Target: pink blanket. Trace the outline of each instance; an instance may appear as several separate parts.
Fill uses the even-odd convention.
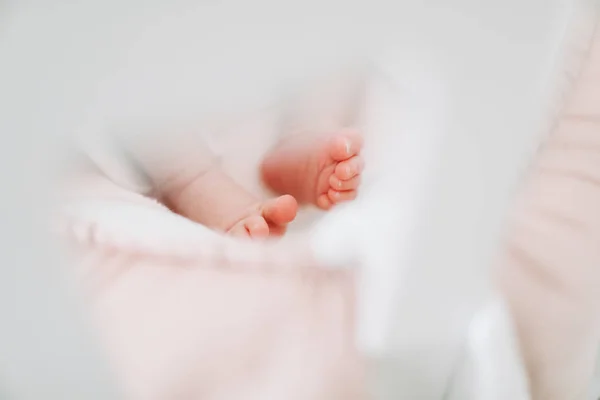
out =
[[[90,173],[71,196],[64,210],[67,222],[61,226],[69,238],[77,258],[76,272],[85,288],[95,324],[129,398],[148,399],[198,398],[207,399],[343,399],[362,398],[363,386],[361,363],[354,349],[353,332],[353,278],[348,272],[325,272],[310,266],[308,257],[299,258],[291,247],[235,244],[235,251],[223,238],[208,237],[202,227],[189,224],[151,200],[124,190],[101,177]],[[137,221],[134,213],[127,216],[131,206],[168,232],[168,223],[183,235],[157,238],[136,234],[129,235],[126,226]],[[91,207],[88,215],[82,208],[73,213],[77,204],[86,204]],[[97,213],[98,209],[109,210],[107,214]]]

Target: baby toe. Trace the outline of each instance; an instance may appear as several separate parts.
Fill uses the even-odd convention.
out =
[[[274,225],[284,225],[289,223],[295,219],[298,208],[298,204],[295,198],[290,195],[285,195],[269,200],[264,203],[262,209],[262,214],[267,223]]]
[[[328,210],[333,206],[333,202],[329,199],[328,194],[323,194],[319,196],[318,196],[316,201],[316,205],[321,209],[324,210]]]
[[[269,233],[269,228],[267,223],[263,217],[257,216],[253,216],[247,218],[244,225],[249,234],[250,237],[255,238],[261,238],[268,237]]]
[[[245,218],[234,225],[232,228],[228,230],[228,234],[233,236],[240,237],[263,238],[268,237],[269,233],[269,227],[267,223],[263,217],[259,216],[251,216]]]
[[[361,176],[357,175],[347,180],[343,180],[339,179],[336,175],[332,174],[330,177],[329,182],[332,189],[336,191],[341,191],[354,190],[358,188],[361,180]]]
[[[355,156],[345,161],[339,162],[336,167],[334,173],[337,178],[341,180],[348,180],[354,177],[362,172],[364,165],[362,157],[358,156]]]
[[[250,237],[249,232],[246,228],[244,224],[244,220],[236,224],[228,230],[227,229],[227,234],[231,236],[238,237]]]
[[[347,132],[335,137],[331,141],[330,155],[334,161],[341,161],[346,160],[350,158],[359,154],[361,150],[362,146],[362,139],[358,133],[352,132]]]
[[[357,191],[355,190],[341,191],[337,191],[330,189],[327,194],[328,197],[330,201],[334,204],[340,203],[341,202],[350,201],[355,199],[357,195]]]

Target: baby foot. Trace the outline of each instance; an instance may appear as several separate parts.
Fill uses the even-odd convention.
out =
[[[280,236],[284,234],[287,228],[287,224],[295,219],[298,207],[297,201],[291,195],[285,195],[271,199],[254,206],[243,215],[232,227],[227,230],[227,233],[237,237],[265,238],[269,236]]]
[[[362,147],[362,139],[358,133],[351,131],[345,131],[318,137],[302,135],[295,136],[287,140],[270,152],[265,158],[261,166],[262,177],[265,184],[278,193],[291,194],[301,203],[308,203],[313,204],[322,209],[327,210],[338,203],[355,199],[360,181],[360,174],[363,168],[363,160],[360,154]]]

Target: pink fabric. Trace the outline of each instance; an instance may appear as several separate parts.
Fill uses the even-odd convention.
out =
[[[533,398],[546,400],[585,399],[600,348],[600,31],[595,20],[596,32],[567,50],[584,56],[562,113],[553,132],[541,150],[515,212],[513,228],[508,235],[508,251],[500,266],[500,282],[511,303],[530,377]],[[587,17],[594,18],[593,9]]]
[[[365,397],[362,363],[353,346],[353,277],[348,273],[305,268],[314,265],[299,252],[286,258],[281,255],[294,247],[258,246],[240,247],[236,254],[226,252],[234,248],[204,248],[202,237],[194,238],[196,226],[188,229],[184,242],[174,235],[139,243],[106,231],[102,221],[80,221],[67,214],[62,226],[72,240],[77,274],[86,290],[93,319],[126,393],[130,399],[171,399],[175,398],[234,399],[352,399]],[[600,32],[596,32],[570,97],[551,137],[542,149],[515,211],[512,229],[508,234],[506,257],[500,261],[499,281],[512,307],[534,399],[557,400],[584,398],[600,345],[600,140]],[[127,204],[178,225],[184,223],[158,204],[121,188],[97,176],[87,175],[76,185],[75,200],[92,199],[109,207]],[[180,250],[197,246],[199,251],[181,255]]]
[[[122,237],[107,241],[102,224],[67,217],[64,227],[76,256],[75,271],[87,293],[91,316],[129,399],[156,399],[322,399],[326,400],[364,398],[361,362],[353,346],[353,278],[346,272],[332,272],[283,263],[267,269],[275,250],[268,246],[254,246],[251,254],[231,254],[235,258],[255,261],[234,262],[224,253],[207,251],[203,255],[178,257],[178,248],[174,248],[170,257]],[[170,212],[147,198],[120,188],[103,178],[92,174],[83,177],[70,197],[75,203],[93,199],[115,207],[132,204],[162,217],[175,218]]]

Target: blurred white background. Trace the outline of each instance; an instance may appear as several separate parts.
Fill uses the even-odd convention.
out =
[[[461,353],[469,321],[490,293],[488,272],[499,242],[503,217],[519,178],[534,147],[545,115],[550,111],[545,101],[552,89],[554,62],[571,9],[570,0],[438,1],[302,2],[302,6],[273,5],[266,1],[224,2],[223,9],[214,11],[209,1],[202,6],[234,25],[257,26],[263,17],[277,19],[296,11],[298,25],[313,21],[311,35],[289,36],[289,43],[303,46],[279,47],[276,58],[263,46],[264,63],[274,62],[282,73],[269,82],[264,64],[255,63],[239,75],[240,105],[268,98],[282,82],[337,67],[366,49],[380,60],[379,74],[373,81],[367,125],[375,138],[367,156],[373,161],[372,178],[360,202],[326,221],[334,232],[350,224],[360,234],[347,240],[360,244],[366,264],[363,290],[361,344],[375,354],[400,357],[402,362],[394,364],[394,385],[400,398],[441,399]],[[122,38],[151,16],[168,15],[186,7],[188,2],[131,1],[77,2],[12,1],[0,3],[0,93],[4,191],[0,283],[0,386],[16,398],[109,398],[110,386],[82,326],[76,333],[64,292],[45,255],[42,236],[32,234],[42,219],[51,191],[48,168],[67,148],[66,136],[76,127],[95,92],[100,78],[110,69]],[[217,82],[204,99],[234,97],[236,89],[219,90],[219,64],[243,56],[231,51],[197,82]],[[248,31],[228,31],[233,39],[243,40]],[[246,81],[263,82],[269,90],[243,85]],[[212,37],[215,50],[232,42]]]

